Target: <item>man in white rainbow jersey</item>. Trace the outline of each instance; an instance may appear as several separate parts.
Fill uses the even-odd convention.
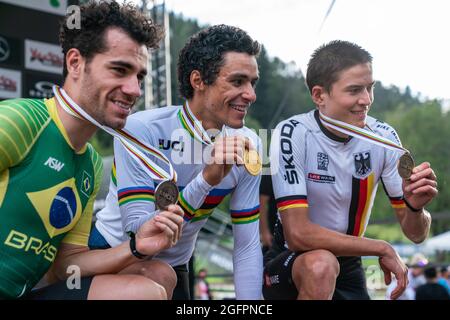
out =
[[[262,256],[259,239],[259,194],[260,174],[251,175],[242,164],[244,151],[261,149],[260,137],[244,126],[244,118],[251,104],[256,100],[255,86],[259,76],[256,58],[260,51],[260,45],[241,29],[224,25],[216,25],[201,31],[190,38],[179,54],[178,77],[181,95],[187,100],[184,106],[172,106],[136,113],[128,118],[126,130],[160,151],[170,160],[177,175],[176,183],[180,191],[179,202],[185,213],[183,230],[180,240],[175,246],[156,255],[152,259],[160,259],[172,265],[177,273],[178,280],[173,299],[189,299],[189,289],[187,264],[193,253],[198,233],[215,208],[227,195],[231,194],[230,211],[234,237],[233,263],[236,299],[260,299],[262,287]],[[148,179],[140,167],[119,142],[114,142],[115,162],[106,207],[97,214],[96,228],[104,239],[103,247],[116,246],[127,239],[127,233],[134,232],[145,222],[153,218],[158,211],[155,205],[155,188],[165,179]],[[155,158],[155,164],[166,169],[170,167]],[[202,159],[207,150],[212,154],[212,158]],[[102,241],[91,243],[92,247],[102,246]]]
[[[372,56],[358,45],[343,41],[333,41],[316,49],[309,62],[306,79],[316,110],[289,118],[278,125],[276,135],[272,137],[271,158],[274,191],[279,212],[279,219],[275,232],[272,248],[264,255],[264,298],[272,299],[369,299],[363,269],[361,265],[361,256],[377,256],[387,284],[391,281],[391,272],[396,277],[398,285],[391,295],[394,299],[403,292],[407,284],[407,268],[395,251],[387,242],[365,238],[364,234],[378,185],[382,183],[397,216],[404,234],[415,243],[423,242],[430,230],[431,216],[424,208],[437,194],[436,177],[428,162],[415,167],[409,154],[405,152],[395,131],[392,127],[367,115],[373,100]],[[397,170],[397,162],[403,153],[401,164]]]

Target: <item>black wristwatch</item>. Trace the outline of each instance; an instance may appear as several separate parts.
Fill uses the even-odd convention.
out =
[[[130,240],[130,249],[133,255],[139,259],[143,259],[147,257],[148,256],[144,255],[137,251],[136,246],[135,234],[131,232],[129,232]]]

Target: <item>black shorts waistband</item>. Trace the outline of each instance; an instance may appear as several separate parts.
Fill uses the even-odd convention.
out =
[[[171,267],[176,271],[174,272],[188,272],[189,270],[188,264],[184,264],[180,265]]]

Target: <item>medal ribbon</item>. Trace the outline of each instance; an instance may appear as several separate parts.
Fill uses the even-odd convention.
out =
[[[322,123],[323,124],[336,130],[340,132],[354,137],[363,140],[383,147],[391,150],[409,152],[409,151],[401,146],[396,144],[391,141],[372,132],[341,121],[330,118],[326,116],[319,112],[319,117]]]
[[[193,138],[203,143],[204,144],[209,145],[213,143],[207,132],[206,132],[201,123],[195,116],[190,109],[187,100],[181,109],[180,108],[179,116],[183,126],[189,133]],[[225,126],[223,126],[222,133],[226,136],[226,131]]]
[[[91,123],[118,139],[124,146],[129,153],[150,176],[155,180],[176,180],[176,173],[167,157],[158,150],[138,139],[124,129],[114,129],[100,124],[88,114],[76,103],[69,97],[65,90],[57,86],[53,86],[53,90],[55,97],[63,109],[68,113],[75,117]],[[169,166],[169,173],[153,162],[144,152],[147,152]]]

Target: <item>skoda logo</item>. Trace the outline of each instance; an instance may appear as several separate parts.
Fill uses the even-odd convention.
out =
[[[10,53],[10,48],[8,42],[2,37],[0,37],[0,62],[6,61],[9,57]]]

